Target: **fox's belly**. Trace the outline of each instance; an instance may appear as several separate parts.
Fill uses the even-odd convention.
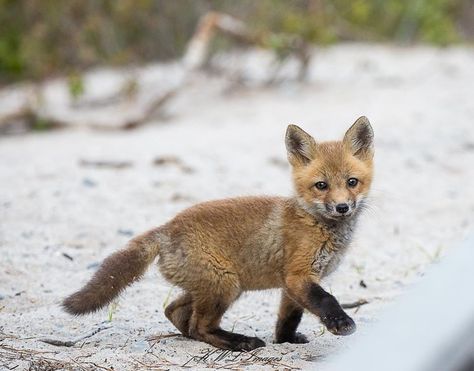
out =
[[[236,253],[234,252],[229,258],[233,259],[234,266],[239,276],[241,287],[244,290],[259,290],[282,287],[283,279],[283,249],[281,245],[275,241],[257,244],[246,244]]]
[[[241,289],[244,290],[262,290],[282,287],[283,281],[281,273],[269,267],[266,269],[261,269],[258,271],[247,271],[243,274],[239,274]]]

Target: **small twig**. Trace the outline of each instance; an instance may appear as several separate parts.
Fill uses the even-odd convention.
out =
[[[0,349],[3,350],[10,352],[14,352],[22,355],[26,355],[31,356],[31,355],[50,354],[55,354],[55,352],[49,351],[40,351],[29,349],[18,349],[4,344],[0,344]]]
[[[19,349],[8,346],[4,344],[0,344],[0,360],[10,362],[24,361],[29,363],[29,370],[54,370],[59,369],[63,370],[80,369],[86,371],[96,370],[99,368],[104,369],[108,371],[112,371],[114,369],[104,367],[92,362],[79,363],[75,360],[70,360],[76,364],[74,364],[68,361],[52,358],[44,355],[47,354],[56,354],[56,352],[46,351],[37,351],[33,349]],[[11,367],[7,366],[11,369],[15,369],[21,366],[17,364]],[[0,366],[4,366],[5,364]]]
[[[364,305],[369,303],[370,302],[365,299],[359,299],[358,301],[350,303],[342,303],[341,306],[344,309],[348,309],[357,308]]]
[[[74,359],[69,357],[69,359],[77,365],[81,370],[86,371],[86,369]]]
[[[157,344],[162,340],[168,338],[182,336],[181,334],[177,333],[172,333],[170,334],[156,335],[148,336],[146,339],[150,344],[149,348],[146,351],[147,354],[153,354],[152,351],[156,344]]]
[[[73,362],[79,367],[83,370],[86,371],[86,369],[82,366],[85,365],[92,365],[96,369],[100,369],[108,371],[113,371],[113,368],[105,367],[97,364],[97,363],[90,361],[86,361],[82,363],[80,363],[76,360],[81,357],[78,357],[74,358],[74,359],[69,357],[69,359]]]
[[[115,369],[111,368],[105,367],[97,364],[97,363],[89,361],[89,362],[86,363],[93,365],[94,367],[109,371],[113,371]]]
[[[154,335],[150,336],[145,339],[150,342],[151,341],[159,341],[163,339],[168,338],[182,336],[182,334],[178,333],[170,333],[172,334]]]
[[[109,326],[104,326],[96,329],[92,332],[83,336],[80,337],[74,340],[65,340],[53,339],[47,338],[39,339],[39,341],[49,344],[57,346],[60,346],[71,347],[75,345],[79,342],[89,338],[95,335],[103,330],[108,329],[111,327]]]
[[[62,255],[63,256],[67,259],[71,261],[75,260],[74,259],[71,255],[68,254],[63,252]]]
[[[163,370],[169,370],[169,368],[162,368],[163,365],[159,365],[147,364],[133,357],[131,357],[135,362],[139,363],[139,364],[147,369],[151,370],[151,369],[159,371]]]
[[[132,166],[132,162],[128,161],[124,161],[102,160],[91,160],[81,159],[79,163],[80,166],[85,167],[106,168],[110,168],[119,169],[128,168]]]
[[[40,339],[40,341],[45,343],[57,346],[60,346],[71,347],[73,346],[78,342],[73,340],[66,341],[55,339],[50,339],[44,338],[46,339]]]
[[[124,349],[125,347],[128,343],[130,339],[130,335],[129,338],[128,336],[125,342],[125,343],[119,348]]]

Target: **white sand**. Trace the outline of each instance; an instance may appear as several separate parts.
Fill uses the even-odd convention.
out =
[[[0,138],[0,327],[0,346],[51,352],[40,355],[93,368],[88,362],[118,370],[146,369],[145,364],[174,369],[211,348],[206,344],[175,336],[155,343],[146,341],[148,336],[177,332],[164,316],[163,307],[171,288],[153,268],[120,299],[109,328],[70,348],[50,346],[37,340],[45,336],[69,340],[92,331],[108,318],[107,311],[76,319],[62,312],[58,305],[63,298],[83,285],[94,271],[93,265],[121,246],[133,235],[162,223],[187,206],[200,201],[238,195],[263,194],[291,195],[291,186],[283,140],[286,124],[297,123],[321,140],[338,138],[359,115],[369,116],[376,134],[376,171],[371,211],[362,218],[357,236],[342,266],[324,285],[343,303],[365,298],[371,302],[357,310],[349,310],[362,333],[368,331],[382,309],[427,271],[430,265],[457,245],[474,225],[474,98],[474,50],[466,48],[435,49],[356,45],[340,46],[317,51],[307,86],[288,83],[272,88],[232,88],[223,78],[195,77],[190,88],[174,101],[168,111],[169,118],[134,131],[102,132],[73,129]],[[245,294],[224,317],[223,328],[261,337],[268,343],[258,356],[282,358],[273,364],[304,368],[326,362],[328,356],[344,350],[350,340],[323,332],[317,318],[306,313],[299,329],[311,339],[309,345],[271,344],[279,296],[277,290]],[[119,170],[80,167],[80,159],[132,161],[132,167]],[[152,161],[158,156],[175,156],[194,171],[184,171],[177,165],[154,166]],[[0,351],[0,367],[28,368],[28,361],[8,361]],[[259,75],[259,56],[251,54],[249,74]],[[206,361],[221,368],[233,359],[216,360],[216,353]],[[264,368],[263,361],[254,359],[248,368]],[[192,362],[193,368],[205,368],[207,364]],[[362,279],[368,288],[358,285]]]

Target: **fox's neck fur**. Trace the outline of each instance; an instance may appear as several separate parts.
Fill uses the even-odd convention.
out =
[[[356,209],[350,217],[339,218],[338,219],[326,217],[316,211],[303,200],[297,196],[294,196],[291,200],[294,205],[301,211],[301,215],[314,221],[314,224],[320,227],[326,228],[335,238],[340,243],[336,244],[341,248],[346,247],[350,242],[362,209]]]

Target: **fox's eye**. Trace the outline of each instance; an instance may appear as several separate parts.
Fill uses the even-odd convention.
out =
[[[349,178],[347,181],[347,185],[352,188],[356,186],[358,184],[359,180],[355,178]]]
[[[319,190],[324,190],[328,188],[328,184],[326,182],[320,181],[316,183],[315,182],[315,187]]]

